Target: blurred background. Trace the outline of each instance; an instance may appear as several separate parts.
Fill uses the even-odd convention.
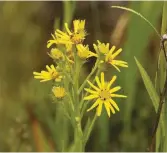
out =
[[[131,13],[118,9],[111,8],[111,5],[117,5],[129,7],[141,13],[160,31],[161,27],[162,10],[163,2],[150,1],[144,2],[104,1],[70,1],[16,2],[1,2],[0,3],[0,151],[61,151],[59,149],[62,144],[58,142],[64,134],[66,138],[64,145],[67,145],[71,137],[69,133],[70,129],[60,112],[56,108],[56,104],[51,102],[50,93],[51,95],[51,83],[39,83],[39,80],[33,79],[33,71],[40,71],[45,68],[45,65],[53,63],[47,54],[48,50],[46,46],[47,41],[51,38],[51,34],[57,28],[63,29],[64,22],[70,23],[74,19],[86,19],[86,29],[89,34],[85,40],[85,44],[89,44],[91,49],[93,50],[92,44],[99,40],[106,43],[108,42],[113,45],[124,48],[121,58],[129,63],[129,69],[122,69],[122,73],[118,73],[113,69],[107,69],[107,76],[109,80],[113,74],[118,74],[118,84],[123,88],[122,92],[128,96],[127,100],[118,100],[118,105],[121,111],[108,118],[105,112],[98,119],[94,128],[90,139],[86,147],[86,151],[146,151],[153,127],[156,115],[152,104],[139,73],[133,56],[136,56],[148,73],[154,83],[160,39],[147,23],[137,16]],[[86,76],[89,72],[95,61],[92,59],[87,62],[84,68],[81,76]]]

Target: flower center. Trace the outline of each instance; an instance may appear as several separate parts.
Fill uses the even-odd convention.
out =
[[[74,44],[78,44],[82,43],[83,39],[79,34],[74,34],[71,38],[71,39]]]
[[[72,41],[74,44],[78,44],[82,43],[85,38],[86,33],[85,32],[84,30],[78,30],[78,31],[74,33],[73,31],[73,33],[70,37]]]
[[[54,71],[51,73],[52,77],[56,79],[58,77],[58,73],[55,71]]]
[[[99,96],[102,100],[106,101],[104,100],[110,99],[110,92],[108,90],[104,89],[102,89],[99,94]]]

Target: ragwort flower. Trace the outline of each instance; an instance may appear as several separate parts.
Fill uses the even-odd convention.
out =
[[[56,48],[52,48],[54,49],[51,49],[50,53],[47,54],[53,59],[56,60],[64,60],[64,56],[62,52],[58,49]]]
[[[41,71],[40,73],[38,72],[33,72],[34,76],[34,78],[39,79],[41,79],[40,83],[41,82],[43,82],[51,80],[55,80],[56,82],[60,82],[62,78],[62,77],[59,73],[54,66],[55,65],[51,65],[50,68],[47,64],[46,67],[47,71]]]
[[[78,44],[82,43],[85,38],[85,37],[87,34],[85,30],[85,20],[74,20],[73,23],[73,31],[69,29],[68,25],[69,24],[65,23],[65,28],[66,32],[64,32],[58,29],[55,31],[55,35],[52,34],[52,36],[53,40],[49,40],[47,45],[48,49],[51,45],[55,43],[56,44]]]
[[[52,89],[52,91],[55,97],[59,99],[60,99],[64,97],[66,93],[64,88],[62,87],[55,87],[55,85]]]
[[[128,67],[128,63],[124,61],[120,60],[117,60],[116,57],[122,52],[122,48],[121,48],[116,51],[115,52],[116,47],[114,46],[113,45],[111,49],[109,49],[109,43],[105,44],[100,42],[101,41],[98,41],[98,45],[93,44],[95,45],[94,46],[95,50],[101,54],[103,54],[105,56],[104,60],[101,61],[104,62],[111,64],[114,68],[115,67],[120,73],[120,70],[118,66],[122,67],[126,67],[124,68]]]
[[[98,86],[93,85],[89,80],[88,83],[94,90],[88,89],[90,88],[85,88],[85,90],[91,95],[84,97],[84,100],[89,100],[96,99],[96,101],[94,103],[87,111],[89,111],[96,107],[97,106],[96,112],[98,117],[99,115],[100,117],[103,105],[104,104],[106,110],[109,117],[110,117],[110,110],[114,115],[115,113],[114,107],[118,112],[119,110],[119,108],[115,101],[111,98],[117,97],[124,98],[128,97],[127,96],[114,93],[118,91],[122,88],[119,86],[118,86],[111,88],[112,84],[115,82],[116,78],[114,75],[110,81],[111,82],[105,82],[104,79],[104,74],[102,71],[101,75],[101,79],[100,81],[98,76],[95,77],[96,82]]]
[[[94,53],[90,51],[88,45],[84,46],[83,44],[79,44],[75,47],[77,47],[77,52],[78,56],[82,59],[86,59],[92,57],[92,56],[97,57],[97,54]]]

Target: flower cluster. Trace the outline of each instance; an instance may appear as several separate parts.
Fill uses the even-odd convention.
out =
[[[40,80],[40,82],[43,82],[52,80],[54,83],[52,90],[53,95],[58,99],[65,100],[65,96],[72,106],[73,110],[78,109],[77,112],[83,112],[84,102],[82,105],[82,101],[90,101],[95,100],[94,104],[86,111],[89,111],[96,107],[96,112],[97,116],[101,115],[102,108],[104,104],[107,113],[110,118],[111,113],[115,114],[115,110],[119,111],[119,108],[117,104],[114,100],[115,97],[126,98],[125,95],[115,93],[121,89],[120,85],[113,87],[113,83],[114,83],[117,77],[113,76],[109,82],[105,81],[104,76],[104,72],[100,72],[100,78],[98,77],[98,73],[96,74],[95,79],[90,82],[89,80],[94,73],[100,70],[99,65],[106,64],[113,67],[120,72],[120,67],[127,68],[128,66],[127,62],[117,59],[119,54],[122,52],[122,48],[116,50],[115,46],[110,47],[109,43],[102,43],[99,41],[97,41],[97,44],[93,44],[94,51],[89,50],[89,46],[84,44],[85,37],[88,35],[85,29],[85,20],[74,20],[72,30],[66,22],[65,25],[65,31],[60,31],[62,30],[57,29],[53,35],[51,33],[52,39],[47,42],[47,48],[52,48],[48,54],[54,61],[57,65],[46,66],[47,71],[33,72],[35,78]],[[80,71],[82,66],[87,60],[87,59],[92,57],[96,58],[96,63],[90,74],[85,80],[79,87],[79,79]],[[81,92],[85,95],[84,98],[80,99],[83,96],[80,96]],[[87,82],[90,88],[86,88]],[[96,81],[97,86],[94,85],[94,81]]]

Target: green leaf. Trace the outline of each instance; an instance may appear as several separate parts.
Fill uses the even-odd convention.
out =
[[[136,63],[138,67],[143,80],[144,84],[151,99],[156,112],[157,114],[159,103],[159,97],[150,79],[150,78],[145,70],[136,58],[135,59]],[[165,124],[162,116],[161,114],[160,122],[162,129],[162,135],[166,134],[165,133]]]
[[[159,97],[153,85],[151,80],[150,79],[150,78],[145,70],[136,58],[135,59],[136,63],[138,67],[143,80],[144,84],[151,99],[156,112],[157,112],[158,109]]]

